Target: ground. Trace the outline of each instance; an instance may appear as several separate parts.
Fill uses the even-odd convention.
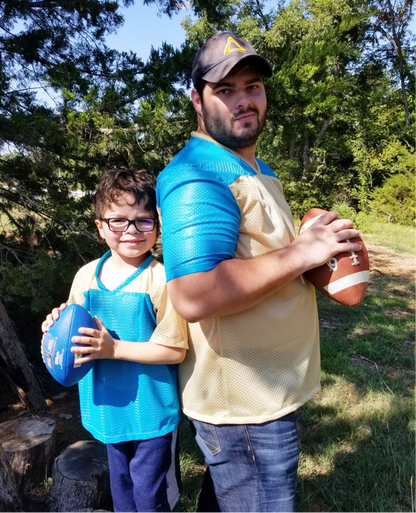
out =
[[[92,439],[91,435],[81,426],[78,398],[77,387],[64,388],[54,383],[45,370],[45,376],[41,377],[46,393],[46,400],[48,407],[47,415],[53,417],[56,422],[56,457],[68,446],[76,441]],[[415,261],[413,255],[400,253],[375,244],[366,244],[369,253],[371,273],[372,277],[387,275],[407,280],[414,281],[415,271]],[[29,498],[26,511],[42,511],[43,499],[47,492],[49,482],[46,481],[36,489]],[[26,413],[25,408],[11,397],[7,411],[0,412],[0,423]],[[1,395],[5,394],[6,390],[0,390]]]
[[[372,275],[386,275],[395,276],[408,279],[412,282],[414,282],[415,276],[415,259],[414,255],[401,253],[398,253],[388,248],[379,245],[366,243],[370,261],[370,268]]]

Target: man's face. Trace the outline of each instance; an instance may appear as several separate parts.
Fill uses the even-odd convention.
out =
[[[266,117],[267,103],[265,90],[261,75],[257,70],[248,66],[228,75],[218,83],[206,82],[203,92],[203,97],[200,102],[199,110],[206,132],[214,139],[225,146],[236,150],[250,147],[254,145],[264,126]]]

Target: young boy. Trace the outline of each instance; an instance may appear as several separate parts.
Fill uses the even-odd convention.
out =
[[[107,173],[99,184],[95,197],[96,223],[99,233],[110,249],[103,257],[82,267],[75,276],[68,302],[53,310],[42,324],[42,330],[47,331],[67,304],[78,303],[88,309],[95,318],[97,329],[81,328],[79,332],[87,336],[72,338],[74,342],[88,345],[73,350],[80,364],[97,359],[91,370],[79,383],[82,424],[93,436],[107,445],[109,461],[111,490],[115,511],[170,511],[179,496],[175,468],[175,444],[180,415],[180,408],[177,390],[177,366],[185,357],[187,346],[187,325],[176,313],[168,297],[163,266],[154,259],[150,252],[156,240],[158,223],[156,209],[154,183],[145,172],[116,169]]]

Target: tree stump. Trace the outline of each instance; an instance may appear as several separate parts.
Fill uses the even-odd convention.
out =
[[[13,474],[19,492],[24,494],[36,486],[45,479],[54,457],[55,441],[55,421],[50,418],[43,418],[23,416],[0,424],[0,439],[5,455]]]
[[[101,510],[112,511],[112,503],[110,487],[107,451],[105,445],[97,441],[92,440],[77,442],[67,447],[55,461],[52,476],[51,499],[52,510],[58,512],[72,512],[86,510]]]
[[[5,454],[1,444],[0,445],[0,512],[13,511],[22,511],[22,507],[20,499],[17,492],[17,487],[12,473]]]

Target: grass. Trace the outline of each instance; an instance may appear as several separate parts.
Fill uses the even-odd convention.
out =
[[[366,222],[363,228],[365,235],[363,235],[363,240],[388,247],[400,253],[415,253],[416,231],[415,227],[401,226],[402,225],[374,222]]]
[[[384,273],[373,277],[363,303],[357,308],[344,307],[319,294],[318,299],[321,331],[322,391],[298,411],[301,457],[298,476],[297,511],[415,511],[415,417],[414,386],[415,382],[414,337],[415,286],[413,276]],[[195,511],[198,491],[202,481],[203,461],[187,424],[182,424],[182,456],[181,457],[184,492],[176,511]],[[364,240],[409,253],[414,251],[414,229],[384,224],[363,235]]]

